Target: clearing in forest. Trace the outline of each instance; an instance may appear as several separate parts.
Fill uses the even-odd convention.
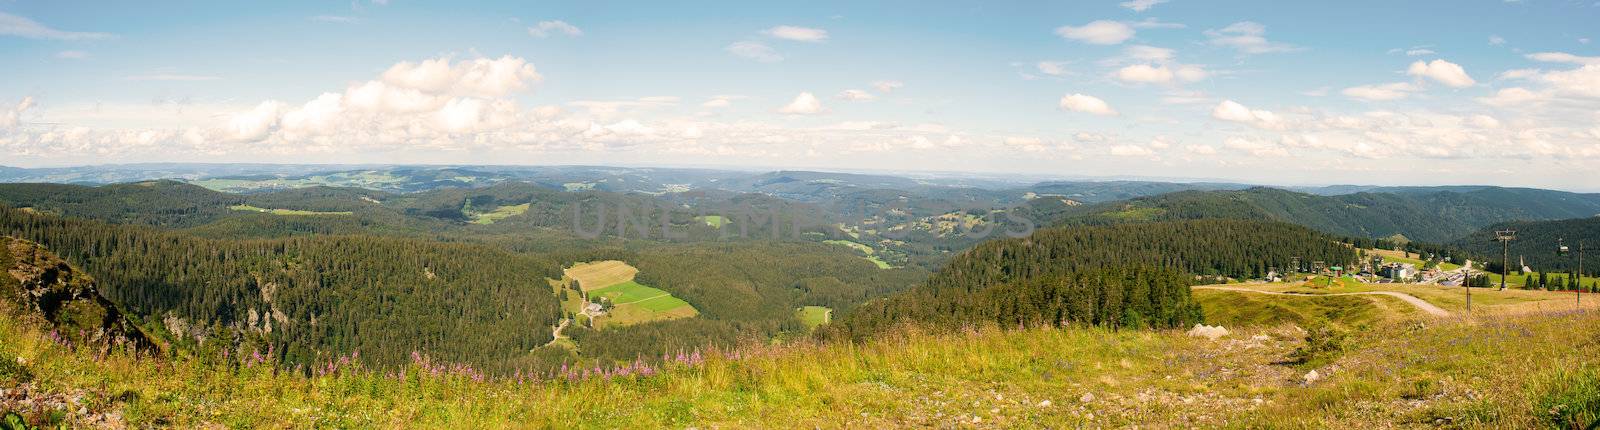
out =
[[[297,216],[308,215],[352,215],[352,212],[347,211],[339,212],[324,212],[284,209],[276,209],[262,208],[249,205],[241,205],[230,205],[229,210],[265,213],[276,215],[293,215]]]
[[[824,306],[805,306],[797,310],[797,311],[802,322],[808,327],[813,329],[823,324],[831,322],[831,317],[832,309]]]
[[[615,325],[622,326],[696,316],[700,313],[691,305],[665,291],[640,284],[633,279],[638,270],[622,261],[611,260],[578,264],[566,270],[567,277],[577,281],[580,289],[588,295],[589,301],[597,303],[606,302],[611,304],[610,309],[595,319],[595,327],[602,328]]]
[[[472,223],[479,224],[492,224],[500,220],[513,216],[525,213],[530,207],[531,203],[525,203],[517,205],[512,205],[500,206],[489,212],[482,213],[472,212],[467,214],[472,217]]]
[[[564,271],[567,276],[579,282],[580,289],[586,292],[625,282],[632,281],[638,270],[632,266],[624,262],[616,260],[608,260],[585,263],[579,263]]]

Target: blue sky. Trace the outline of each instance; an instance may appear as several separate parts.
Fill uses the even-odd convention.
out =
[[[1283,184],[1500,184],[1600,191],[1600,51],[1594,44],[1600,6],[1595,0],[1434,2],[1109,1],[1105,2],[584,2],[455,4],[404,0],[354,2],[0,2],[0,52],[6,76],[0,83],[0,165],[43,166],[159,161],[600,164],[997,172],[1074,176],[1188,177]]]

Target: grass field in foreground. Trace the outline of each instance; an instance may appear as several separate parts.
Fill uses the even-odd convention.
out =
[[[1332,294],[1357,292],[1390,291],[1409,294],[1451,312],[1464,312],[1466,308],[1466,288],[1435,285],[1409,284],[1370,284],[1356,282],[1327,288],[1306,286],[1302,283],[1250,283],[1228,284],[1227,287],[1239,287],[1270,291],[1312,294]],[[1575,294],[1568,292],[1557,292],[1509,289],[1504,292],[1494,288],[1472,288],[1474,312],[1521,312],[1545,310],[1556,311],[1576,308]],[[1600,306],[1600,294],[1584,294],[1583,298],[1586,309]]]
[[[667,365],[654,375],[527,382],[475,379],[450,373],[434,376],[414,365],[402,377],[356,369],[314,378],[256,368],[220,366],[180,357],[168,361],[115,354],[101,358],[88,349],[75,352],[47,340],[47,333],[0,314],[0,387],[17,390],[20,375],[28,375],[34,397],[80,398],[90,415],[115,415],[126,427],[409,428],[1090,428],[1151,427],[1216,428],[1392,428],[1396,427],[1519,428],[1584,426],[1600,417],[1600,354],[1592,354],[1600,312],[1441,319],[1426,323],[1375,324],[1342,337],[1317,368],[1320,378],[1306,383],[1307,368],[1282,363],[1306,344],[1304,331],[1288,326],[1237,326],[1217,341],[1187,336],[1182,329],[1161,331],[1037,328],[1003,331],[985,327],[948,335],[908,331],[861,343],[748,345],[736,356],[709,351],[702,365]],[[27,413],[30,420],[50,428],[95,426],[72,411]]]
[[[805,306],[797,310],[799,317],[804,324],[811,328],[815,328],[823,324],[831,322],[831,317],[832,309],[821,306]]]
[[[324,212],[284,209],[274,209],[262,208],[249,205],[233,205],[228,208],[235,211],[243,211],[265,213],[277,215],[297,216],[318,215],[352,215],[352,212],[347,211],[335,212]]]

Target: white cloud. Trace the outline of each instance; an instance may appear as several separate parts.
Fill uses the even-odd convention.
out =
[[[1217,153],[1215,146],[1205,145],[1185,145],[1183,149],[1189,153],[1200,155],[1213,155]]]
[[[1471,116],[1470,120],[1473,125],[1479,128],[1486,129],[1495,129],[1501,127],[1501,122],[1493,117],[1486,115],[1479,114]]]
[[[1540,74],[1542,70],[1529,68],[1527,69],[1517,69],[1507,70],[1497,75],[1497,79],[1504,80],[1515,80],[1526,79]]]
[[[1132,45],[1124,50],[1124,56],[1137,61],[1160,62],[1165,62],[1173,60],[1176,54],[1174,50],[1170,49],[1143,45]]]
[[[1408,56],[1421,56],[1432,55],[1437,53],[1431,49],[1420,48],[1416,49],[1411,49],[1404,52]]]
[[[381,75],[384,83],[402,88],[413,89],[428,93],[453,96],[498,97],[525,90],[541,81],[542,77],[531,64],[520,58],[505,56],[498,59],[480,58],[452,63],[449,58],[425,60],[419,63],[403,62],[395,64]]]
[[[560,34],[573,37],[580,36],[584,34],[582,30],[575,26],[566,22],[559,20],[539,21],[535,26],[527,28],[529,35],[540,38],[545,38],[553,34]]]
[[[810,42],[822,42],[827,40],[829,36],[827,31],[822,29],[794,26],[783,25],[770,28],[761,33],[776,38],[795,41]]]
[[[1459,88],[1469,87],[1477,83],[1465,71],[1461,66],[1441,59],[1436,59],[1430,62],[1416,61],[1409,66],[1407,74],[1412,76],[1425,77],[1450,87]]]
[[[1074,93],[1065,96],[1060,100],[1059,105],[1061,109],[1098,115],[1110,116],[1119,114],[1104,101],[1096,97]]]
[[[1167,2],[1169,0],[1130,0],[1119,3],[1120,6],[1137,12],[1143,12],[1151,8],[1156,5]]]
[[[743,96],[731,95],[720,95],[716,96],[713,96],[709,98],[699,106],[707,108],[721,108],[730,106],[734,100],[743,99]]]
[[[1249,21],[1240,21],[1220,29],[1203,31],[1208,38],[1208,42],[1213,45],[1233,48],[1244,54],[1255,54],[1289,52],[1298,51],[1300,48],[1284,43],[1268,41],[1265,37],[1265,25]]]
[[[55,29],[21,16],[0,12],[0,35],[16,36],[33,39],[69,40],[97,40],[114,38],[115,36],[107,33],[63,31]]]
[[[871,101],[877,97],[866,91],[855,89],[846,89],[836,95],[836,98],[849,101]]]
[[[14,127],[20,124],[22,115],[35,104],[32,96],[24,96],[17,104],[10,108],[0,112],[0,129]]]
[[[1567,63],[1585,65],[1596,64],[1600,64],[1600,57],[1594,57],[1578,56],[1573,54],[1562,52],[1542,52],[1527,55],[1528,59],[1544,62]]]
[[[1187,28],[1187,26],[1183,24],[1162,21],[1156,18],[1148,18],[1131,23],[1134,28],[1141,29],[1178,29]]]
[[[904,86],[903,82],[892,80],[880,80],[872,83],[872,85],[878,92],[887,94],[896,91]]]
[[[1548,99],[1548,95],[1534,92],[1522,87],[1512,87],[1499,90],[1492,96],[1477,99],[1481,102],[1489,105],[1501,107],[1513,107],[1526,105],[1533,102],[1543,101]]]
[[[1354,98],[1371,101],[1383,101],[1401,99],[1407,97],[1412,93],[1419,90],[1414,84],[1403,82],[1397,83],[1366,85],[1347,88],[1342,91],[1342,94]]]
[[[1194,82],[1205,79],[1209,74],[1202,67],[1191,65],[1178,65],[1174,68],[1170,68],[1166,65],[1155,66],[1143,64],[1136,64],[1120,68],[1116,74],[1117,79],[1131,83],[1146,83],[1169,84],[1176,82]]]
[[[779,113],[794,115],[813,115],[823,113],[824,109],[821,104],[819,99],[809,92],[801,92],[790,103],[778,109]]]
[[[762,43],[750,41],[741,41],[729,45],[724,49],[728,52],[738,56],[762,62],[777,62],[781,61],[785,58],[776,52],[776,51]]]
[[[1135,35],[1135,30],[1130,26],[1124,23],[1106,20],[1097,20],[1079,27],[1063,26],[1056,29],[1056,33],[1065,38],[1092,44],[1108,45],[1119,44]]]
[[[1228,121],[1244,123],[1263,129],[1282,129],[1284,125],[1280,117],[1271,111],[1251,109],[1232,100],[1224,100],[1214,107],[1211,114],[1213,118]]]
[[[1054,61],[1039,61],[1035,66],[1039,73],[1051,76],[1062,76],[1068,73],[1065,66],[1066,62]]]
[[[1134,145],[1122,144],[1109,147],[1109,154],[1116,156],[1149,156],[1155,153],[1150,149],[1145,147]]]
[[[64,51],[61,51],[55,54],[55,58],[62,59],[79,60],[88,59],[91,55],[85,51],[71,50]]]
[[[1496,35],[1491,35],[1488,39],[1488,44],[1495,46],[1503,46],[1507,41],[1503,37]]]
[[[1600,63],[1585,65],[1576,69],[1560,71],[1553,71],[1543,74],[1539,79],[1550,85],[1551,89],[1566,95],[1589,98],[1600,98]]]
[[[1261,157],[1279,157],[1288,156],[1289,153],[1287,149],[1275,143],[1255,138],[1240,136],[1232,136],[1224,139],[1223,146],[1226,148],[1248,153],[1254,156]]]

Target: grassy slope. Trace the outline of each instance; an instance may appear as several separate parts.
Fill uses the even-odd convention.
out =
[[[233,205],[228,208],[234,211],[243,211],[267,213],[275,215],[296,216],[323,215],[351,215],[354,213],[349,211],[329,212],[324,212],[300,210],[282,209],[271,209],[263,208],[247,205]]]
[[[800,319],[807,327],[814,328],[826,323],[830,322],[832,310],[829,308],[821,306],[805,306],[797,311]]]
[[[912,332],[861,345],[751,345],[735,360],[713,352],[702,366],[673,366],[657,376],[533,383],[477,382],[468,377],[424,376],[415,368],[402,378],[360,372],[311,378],[247,369],[224,369],[184,359],[168,362],[70,352],[44,339],[43,333],[0,316],[0,359],[21,364],[33,376],[35,392],[85,395],[91,414],[114,410],[133,425],[311,427],[686,427],[804,427],[841,428],[973,425],[985,427],[1102,427],[1140,425],[1347,428],[1431,425],[1442,418],[1464,427],[1529,427],[1546,424],[1550,400],[1600,398],[1600,373],[1600,355],[1584,352],[1599,343],[1600,312],[1448,319],[1425,323],[1380,323],[1353,333],[1343,353],[1318,369],[1325,379],[1305,385],[1303,368],[1277,364],[1300,345],[1302,332],[1287,326],[1231,327],[1233,334],[1214,342],[1176,332],[1112,331],[1093,329],[974,330],[964,334],[934,335]],[[0,386],[15,387],[14,379],[0,379]]]

